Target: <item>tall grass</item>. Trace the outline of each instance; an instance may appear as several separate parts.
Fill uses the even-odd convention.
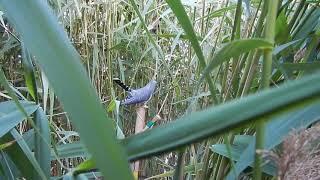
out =
[[[307,128],[320,119],[319,104],[320,91],[319,80],[319,16],[319,1],[284,1],[280,0],[236,1],[185,1],[175,0],[159,1],[155,0],[141,1],[87,1],[82,0],[24,1],[0,0],[2,25],[0,55],[2,69],[0,115],[0,178],[54,179],[65,178],[78,178],[133,179],[129,163],[143,158],[139,175],[141,179],[163,178],[184,179],[269,179],[277,177],[277,168],[274,163],[268,163],[259,151],[276,149],[292,129]],[[112,83],[115,76],[134,88],[142,87],[154,77],[158,83],[156,92],[148,103],[148,116],[150,120],[158,113],[162,118],[153,129],[134,135],[135,106],[118,106],[118,101],[127,95]]]

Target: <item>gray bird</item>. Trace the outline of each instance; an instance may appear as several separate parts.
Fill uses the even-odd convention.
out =
[[[132,89],[123,83],[120,79],[116,78],[115,78],[112,80],[126,91],[128,92],[128,96],[123,100],[121,102],[122,105],[131,105],[143,103],[147,102],[152,96],[155,90],[157,82],[155,80],[151,80],[147,85],[141,88],[137,89]]]

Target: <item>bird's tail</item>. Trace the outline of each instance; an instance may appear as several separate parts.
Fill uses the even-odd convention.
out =
[[[118,78],[113,78],[113,81],[126,91],[131,91],[131,88],[125,84]]]

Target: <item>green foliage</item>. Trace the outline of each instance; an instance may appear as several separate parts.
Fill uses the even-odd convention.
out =
[[[0,103],[0,137],[6,134],[7,133],[14,127],[19,123],[25,119],[24,114],[18,109],[16,107],[13,101],[7,101],[5,102]],[[29,102],[23,101],[25,102],[21,102],[21,103],[23,106],[28,115],[29,115],[36,111],[38,107],[38,106],[31,102]]]
[[[128,162],[140,161],[140,171],[146,179],[159,178],[212,179],[270,179],[275,178],[279,170],[272,162],[267,164],[255,150],[262,148],[269,151],[277,149],[292,129],[307,128],[320,120],[319,104],[320,100],[319,47],[319,1],[278,1],[257,0],[219,1],[204,1],[198,2],[174,0],[121,1],[50,1],[36,0],[32,1],[0,0],[0,64],[0,179],[24,178],[29,179],[88,179],[93,178],[118,179],[133,179]],[[156,122],[153,128],[135,135],[135,107],[120,106],[119,99],[123,99],[128,93],[113,87],[113,77],[118,77],[133,88],[141,87],[153,78],[158,82],[156,92],[148,103],[147,121],[155,114],[159,114],[163,119]]]
[[[236,128],[241,127],[259,120],[269,120],[274,118],[278,115],[284,113],[288,113],[305,106],[319,101],[320,86],[316,87],[314,83],[320,80],[318,73],[309,77],[286,84],[279,88],[266,91],[218,106],[211,107],[206,110],[190,114],[170,123],[151,130],[124,139],[123,144],[125,147],[130,160],[133,160],[168,151],[200,140],[207,137],[219,135],[228,130],[230,131]],[[183,131],[179,131],[176,129],[183,129]]]
[[[295,110],[277,117],[273,118],[273,121],[267,122],[265,128],[265,133],[266,135],[264,141],[264,146],[266,150],[273,148],[282,142],[286,136],[289,134],[292,129],[305,128],[319,119],[320,115],[316,112],[320,105],[319,102],[311,105],[307,105],[298,110]],[[235,166],[235,168],[237,175],[254,161],[255,147],[254,149],[255,139],[251,139],[248,144],[249,144],[241,154],[241,156]],[[235,178],[233,173],[229,173],[227,179],[233,179]],[[273,130],[277,129],[277,131]]]
[[[272,45],[271,43],[265,40],[261,39],[243,39],[241,40],[236,40],[226,44],[225,46],[221,48],[213,58],[208,65],[204,71],[203,74],[209,74],[212,70],[220,65],[224,62],[229,60],[229,59],[233,57],[237,57],[243,54],[251,51],[257,49],[269,49],[273,46]]]
[[[97,96],[93,88],[90,84],[89,79],[80,63],[80,57],[76,51],[71,45],[66,35],[58,24],[52,13],[48,11],[48,7],[44,1],[34,1],[31,3],[21,4],[21,2],[11,2],[2,1],[1,4],[19,32],[25,44],[36,57],[60,99],[66,110],[70,115],[78,128],[83,139],[86,143],[88,148],[93,154],[98,165],[104,174],[112,179],[131,179],[131,174],[123,151],[117,143],[111,120],[107,118],[103,109],[99,103]],[[103,139],[103,142],[92,141],[92,139]],[[37,38],[34,38],[34,34],[37,34]],[[26,17],[25,14],[31,14]],[[31,19],[26,19],[28,17]]]

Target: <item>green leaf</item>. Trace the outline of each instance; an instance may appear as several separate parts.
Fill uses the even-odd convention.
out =
[[[96,166],[96,164],[93,159],[88,159],[84,161],[75,168],[69,175],[69,176],[73,176],[78,177],[81,175],[86,174],[84,173],[89,172],[95,170]]]
[[[265,132],[268,136],[265,136],[264,145],[265,149],[268,150],[273,148],[277,145],[281,143],[286,136],[294,129],[305,128],[316,121],[320,120],[320,114],[319,110],[320,106],[320,103],[317,103],[306,106],[303,108],[280,116],[267,123],[265,127]],[[241,155],[239,160],[235,167],[235,172],[238,174],[254,162],[255,148],[255,139],[252,139],[248,146]],[[233,171],[228,173],[227,179],[231,180],[235,179]]]
[[[236,9],[237,6],[235,5],[229,5],[231,6],[220,8],[222,9],[219,9],[209,13],[209,14],[199,19],[196,20],[199,20],[205,18],[209,18],[209,19],[217,17],[223,16],[225,12]]]
[[[183,167],[183,170],[184,174],[191,173],[197,173],[195,172],[196,170],[201,171],[203,167],[203,163],[199,163],[195,165],[193,164],[188,165]],[[175,170],[170,170],[168,171],[167,171],[163,173],[149,177],[144,180],[159,179],[163,179],[165,178],[174,176]]]
[[[14,102],[18,109],[19,109],[26,119],[30,120],[28,116],[28,114],[19,100],[17,94],[21,96],[19,97],[22,97],[21,93],[15,89],[11,86],[6,78],[6,77],[2,68],[1,63],[0,65],[0,82],[3,86],[4,88],[8,93]],[[32,124],[32,121],[31,122]]]
[[[7,143],[0,144],[0,150],[2,150],[14,144],[15,142],[16,141],[11,141],[9,142],[5,142]]]
[[[87,150],[83,143],[79,142],[75,142],[71,143],[58,145],[56,148],[57,150],[57,156],[62,159],[65,158],[85,157],[89,157],[90,155]],[[54,155],[54,151],[52,149],[51,154],[51,160],[53,160],[57,157]]]
[[[79,131],[82,139],[93,156],[97,165],[104,175],[106,179],[132,179],[132,175],[127,160],[124,150],[120,146],[117,141],[111,119],[107,117],[105,112],[95,91],[91,84],[83,66],[81,64],[79,55],[69,41],[67,36],[52,13],[46,1],[38,0],[31,1],[7,0],[1,0],[1,5],[6,15],[15,26],[16,29],[28,49],[37,58],[36,60],[40,65],[64,107],[70,118]]]
[[[230,155],[229,151],[228,153],[227,145],[223,144],[214,144],[216,145],[212,145],[212,151],[228,158],[234,161],[238,161],[240,158],[242,153],[244,152],[245,148],[246,147],[232,145],[231,150],[231,157]],[[263,172],[273,176],[276,175],[276,168],[274,164],[268,163],[262,167],[262,170]],[[252,167],[253,167],[253,165],[249,165]]]
[[[313,73],[320,70],[320,62],[313,62],[309,63],[284,63],[280,65],[283,66],[284,69],[288,71],[293,73],[295,71],[303,71],[307,74]]]
[[[34,152],[35,157],[38,162],[40,166],[43,170],[46,176],[46,177],[50,177],[51,162],[50,159],[51,139],[49,125],[48,119],[42,109],[43,108],[38,108],[36,112],[35,113],[35,124],[36,126],[39,130],[39,132],[35,133],[35,137],[34,135],[35,140],[34,147],[35,147]]]
[[[316,10],[312,12],[312,13],[303,23],[299,23],[300,27],[295,28],[298,29],[297,34],[296,32],[293,36],[294,41],[295,40],[307,37],[312,31],[314,31],[317,26],[319,26],[320,10],[319,8],[316,8]]]
[[[190,20],[180,0],[166,0],[167,4],[169,5],[173,12],[176,16],[180,24],[184,30],[199,60],[201,64],[201,66],[204,66],[205,64],[205,59],[199,43],[197,39],[197,37]]]
[[[32,57],[31,55],[26,48],[23,43],[22,45],[22,59],[24,71],[24,75],[26,83],[26,85],[30,94],[35,101],[38,102],[38,98],[36,82],[35,73],[34,67],[32,63]]]
[[[9,151],[9,155],[11,154],[15,159],[16,157],[15,153],[17,148],[19,148],[15,139],[11,137],[9,131],[13,128],[19,123],[25,119],[25,114],[21,112],[14,101],[7,101],[0,103],[0,137],[2,137],[0,140],[0,144],[10,143],[10,146],[5,147],[3,150],[4,152]],[[21,160],[19,155],[23,156],[24,155],[18,152],[17,161],[16,165],[21,169],[25,169],[24,171],[22,170],[21,171],[24,175],[33,178],[32,172],[36,172],[31,164],[27,161],[25,162],[22,156]],[[15,166],[12,162],[10,158],[4,154],[2,158],[7,158],[0,161],[5,163],[1,165],[3,166],[7,178],[12,176],[17,177],[19,173],[17,171]],[[21,104],[28,116],[38,109],[38,105],[37,105],[32,102],[23,101],[18,102]],[[24,162],[25,164],[27,166],[24,166]]]
[[[17,168],[8,155],[7,155],[4,151],[0,152],[0,165],[3,171],[4,178],[0,176],[0,179],[15,179],[15,177],[21,177],[21,173]]]
[[[88,159],[90,160],[87,160],[78,165],[75,170],[73,174],[78,174],[79,172],[83,172],[91,169],[95,167],[95,164],[93,160],[92,159]]]
[[[142,24],[142,26],[146,33],[151,43],[156,50],[159,54],[164,61],[164,55],[162,51],[158,45],[157,45],[155,41],[152,37],[148,29],[143,17],[142,18],[142,14],[141,14],[135,1],[136,0],[129,0],[129,1],[133,7],[134,11],[137,13],[138,17]]]
[[[37,131],[36,137],[35,152],[36,158],[38,162],[34,162],[35,158],[30,155],[29,151],[31,151],[28,146],[24,139],[18,142],[20,144],[12,147],[16,150],[16,154],[9,154],[12,159],[17,157],[12,157],[17,154],[21,156],[26,155],[28,159],[33,166],[35,170],[29,168],[29,170],[33,175],[32,179],[45,179],[50,177],[50,161],[49,156],[50,143],[47,142],[46,143],[46,139],[51,139],[44,136],[50,136],[49,130],[47,126],[47,133],[45,129],[39,129],[42,128],[46,128],[38,124],[36,125],[33,120],[29,118],[29,115],[27,111],[23,106],[22,102],[18,100],[16,94],[21,92],[14,92],[14,89],[11,88],[7,80],[1,67],[0,68],[0,78],[1,82],[12,98],[17,108],[24,118],[26,118]],[[16,129],[12,129],[10,134],[2,138],[2,141],[7,140],[14,139],[19,136],[20,138],[20,134],[14,134]],[[45,169],[46,167],[46,173],[43,172],[38,163],[39,162]],[[15,121],[6,124],[11,126]],[[43,135],[43,132],[46,132],[46,135]],[[37,99],[36,95],[34,99]],[[24,171],[24,176],[26,173]],[[40,119],[35,119],[38,120]]]
[[[273,53],[273,55],[277,55],[293,45],[301,41],[302,40],[304,39],[299,39],[297,40],[291,41],[287,43],[280,45],[274,48]]]
[[[22,134],[23,137],[25,141],[28,145],[30,149],[34,149],[35,143],[35,139],[34,137],[35,133],[34,129],[31,129],[27,131]]]
[[[206,66],[206,62],[201,47],[199,43],[191,22],[180,0],[166,0],[166,1],[176,16],[179,22],[186,34],[197,56],[200,63],[200,66],[203,70]],[[205,77],[209,85],[209,89],[214,98],[215,102],[217,102],[215,90],[212,80],[208,74],[205,74]]]
[[[249,143],[250,142],[251,142],[254,137],[250,135],[236,135],[234,140],[233,144],[239,146],[244,146],[246,147]]]
[[[48,179],[43,171],[34,156],[32,151],[30,149],[27,144],[22,137],[18,132],[16,129],[12,129],[11,131],[1,138],[0,139],[0,143],[3,143],[12,141],[16,141],[16,143],[4,149],[4,152],[6,152],[10,158],[21,172],[24,177],[28,179]],[[40,178],[35,178],[35,177],[39,177]]]
[[[209,63],[207,67],[203,70],[203,76],[207,75],[213,70],[221,64],[226,61],[233,57],[237,57],[244,53],[248,52],[255,49],[262,49],[271,48],[272,44],[269,42],[263,39],[255,38],[257,39],[247,39],[235,40],[231,42],[226,44],[223,48],[221,48]],[[203,79],[203,78],[204,77],[200,78]]]
[[[111,112],[115,110],[116,106],[115,100],[111,100],[108,106],[107,107],[107,112]]]
[[[275,38],[275,42],[278,44],[282,44],[286,42],[290,39],[290,33],[287,21],[287,18],[285,14],[285,11],[282,11],[278,16],[276,20]]]
[[[246,149],[245,148],[240,146],[236,146],[232,145],[231,149],[231,153],[228,152],[227,145],[223,144],[216,144],[212,145],[211,149],[212,151],[228,158],[234,161],[238,161],[242,152]]]
[[[19,123],[25,119],[25,117],[23,113],[17,108],[16,104],[12,101],[7,101],[5,102],[1,102],[0,105],[0,137],[1,137],[7,133]],[[38,105],[37,105],[32,102],[24,101],[20,101],[21,104],[27,113],[29,115],[36,111],[38,109]]]
[[[320,72],[300,79],[296,81],[284,84],[276,88],[259,92],[259,93],[252,95],[217,106],[215,106],[203,111],[193,113],[187,116],[182,117],[177,120],[161,126],[124,139],[122,143],[126,149],[129,156],[129,160],[134,160],[169,151],[198,141],[209,137],[216,136],[231,130],[248,124],[258,120],[272,119],[283,113],[287,113],[319,101],[320,97]]]

